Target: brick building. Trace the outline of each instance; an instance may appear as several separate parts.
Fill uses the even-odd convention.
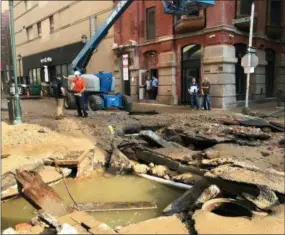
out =
[[[139,88],[141,81],[140,73],[144,70],[149,70],[151,74],[158,75],[160,84],[158,102],[169,104],[182,104],[188,102],[187,88],[192,76],[199,78],[208,77],[212,83],[211,92],[213,107],[220,108],[226,108],[243,103],[245,98],[246,76],[241,65],[241,57],[245,55],[248,42],[249,22],[246,17],[250,15],[251,4],[250,0],[217,0],[215,6],[195,12],[188,16],[178,17],[164,14],[163,4],[159,1],[134,1],[131,6],[116,23],[114,27],[115,47],[114,46],[115,74],[117,78],[121,78],[122,64],[122,54],[129,54],[129,68],[131,80],[127,81],[117,80],[117,86],[122,86],[123,90],[129,89],[133,99],[139,99]],[[285,81],[285,14],[285,2],[281,0],[258,0],[256,6],[253,46],[257,48],[257,54],[259,58],[259,64],[251,78],[250,99],[254,101],[274,97],[277,88],[284,88]]]
[[[5,10],[4,12],[1,12],[1,88],[5,87],[4,86],[8,81],[11,76],[12,63],[11,48],[10,26],[9,23],[10,23],[9,19],[9,10]]]
[[[104,21],[114,6],[112,1],[33,1],[14,1],[14,13],[15,31],[16,49],[17,55],[21,54],[22,58],[17,65],[19,75],[24,77],[21,82],[33,84],[43,84],[52,80],[58,73],[66,77],[73,72],[71,65],[72,61],[84,46],[84,43],[97,31],[97,27]],[[95,73],[100,70],[107,71],[113,71],[113,66],[112,59],[113,53],[111,48],[114,41],[112,28],[94,53],[87,67],[87,73]]]

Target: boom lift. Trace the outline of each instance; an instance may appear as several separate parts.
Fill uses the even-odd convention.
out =
[[[86,68],[90,60],[94,50],[96,49],[107,34],[109,30],[119,18],[132,3],[135,0],[121,0],[113,9],[105,21],[96,33],[90,39],[72,62],[72,67],[74,71],[80,71],[86,83],[85,102],[89,110],[96,111],[102,109],[114,107],[121,108],[129,112],[132,110],[132,101],[130,97],[119,93],[117,94],[110,94],[110,92],[114,92],[115,88],[115,78],[111,72],[100,72],[96,74],[85,74]],[[197,10],[206,8],[215,4],[215,0],[161,0],[166,14],[177,15],[188,15]],[[74,98],[70,86],[73,75],[70,75],[67,80],[68,91],[65,101],[65,108],[73,108],[75,105]]]

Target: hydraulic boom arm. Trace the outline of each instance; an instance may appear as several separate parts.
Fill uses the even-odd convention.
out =
[[[90,39],[76,57],[73,61],[72,64],[73,69],[84,73],[85,69],[89,62],[94,50],[98,47],[100,43],[108,33],[109,29],[113,26],[116,21],[125,11],[132,3],[135,0],[122,0],[118,2],[118,3],[96,33]],[[166,14],[185,15],[190,14],[192,11],[214,5],[216,0],[161,0]]]

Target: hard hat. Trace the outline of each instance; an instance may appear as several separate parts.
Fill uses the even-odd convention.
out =
[[[74,76],[80,76],[82,74],[78,71],[75,71]]]

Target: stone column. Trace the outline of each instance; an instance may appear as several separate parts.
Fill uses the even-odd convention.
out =
[[[115,61],[114,66],[114,75],[116,79],[116,87],[115,92],[121,92],[125,91],[123,86],[124,84],[122,72],[122,60],[121,56],[124,54],[128,54],[129,56],[129,69],[130,89],[130,93],[133,100],[133,101],[137,101],[138,99],[138,94],[139,64],[139,60],[137,51],[137,47],[133,45],[126,45],[126,46],[114,49],[116,52],[114,58]]]
[[[257,49],[257,56],[259,60],[258,65],[255,69],[254,73],[250,75],[250,86],[249,93],[250,95],[249,100],[261,100],[265,99],[266,95],[266,67],[267,63],[266,58],[266,54],[265,50]]]
[[[208,77],[211,83],[211,88],[210,93],[212,101],[212,108],[221,108],[226,109],[236,105],[236,97],[235,74],[235,64],[237,63],[237,59],[235,56],[235,47],[231,45],[220,44],[222,45],[216,45],[206,46],[204,49],[204,54],[202,62],[202,77]]]
[[[158,67],[159,86],[158,95],[158,103],[178,105],[178,97],[176,91],[176,55],[174,51],[169,51],[171,52],[164,52],[159,54],[157,67]]]
[[[284,93],[285,91],[285,53],[276,53],[276,63],[275,78],[274,91],[276,95],[277,90],[279,89],[283,90]]]

